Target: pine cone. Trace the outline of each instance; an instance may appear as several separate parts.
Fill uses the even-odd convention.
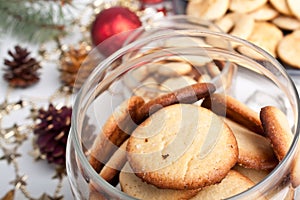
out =
[[[8,67],[3,70],[5,71],[4,76],[3,76],[6,81],[8,81],[10,86],[15,87],[19,87],[24,88],[32,85],[39,81],[39,76],[38,69],[40,69],[41,68],[39,64],[34,58],[30,58],[29,56],[30,52],[28,52],[26,48],[22,48],[19,46],[15,46],[15,53],[9,50],[8,53],[13,59],[11,60],[6,59],[4,60],[4,64]]]
[[[59,165],[65,165],[65,159],[66,147],[67,139],[71,123],[71,117],[72,109],[65,106],[59,109],[55,108],[51,103],[48,108],[48,110],[40,109],[37,119],[40,121],[34,128],[34,134],[37,135],[37,144],[39,148],[41,153],[45,155],[49,163],[53,163]]]
[[[76,89],[80,89],[80,88],[86,79],[97,64],[96,58],[93,58],[89,56],[88,55],[90,51],[90,47],[83,43],[77,50],[73,47],[69,47],[69,50],[65,52],[60,60],[61,67],[60,68],[61,73],[60,78],[63,84],[69,87]]]

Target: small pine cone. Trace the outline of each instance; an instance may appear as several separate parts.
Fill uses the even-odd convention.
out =
[[[15,46],[15,53],[9,50],[8,53],[12,58],[12,60],[5,59],[3,63],[7,66],[4,70],[5,72],[3,76],[6,81],[8,81],[9,85],[13,87],[16,87],[25,88],[34,84],[39,81],[39,76],[38,69],[40,69],[41,68],[39,62],[37,62],[34,58],[30,58],[29,56],[30,52],[28,52],[26,48],[23,48],[19,46]]]
[[[91,56],[88,56],[90,52],[91,48],[87,45],[83,43],[82,43],[79,48],[69,47],[69,50],[64,53],[60,60],[60,65],[61,65],[60,69],[61,73],[60,78],[63,84],[66,86],[76,89],[80,89],[80,88],[86,79],[97,64],[96,58],[92,58]]]
[[[39,120],[38,124],[34,128],[34,134],[38,136],[36,141],[41,153],[41,154],[45,155],[49,163],[53,163],[57,165],[63,166],[65,165],[65,161],[66,145],[71,123],[71,117],[72,109],[65,106],[59,109],[55,108],[51,103],[47,110],[41,109],[39,110],[37,120]]]

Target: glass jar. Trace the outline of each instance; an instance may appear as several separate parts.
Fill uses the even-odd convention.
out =
[[[223,33],[206,30],[169,30],[165,29],[155,34],[142,37],[130,43],[110,56],[98,65],[77,95],[73,108],[72,123],[67,146],[67,170],[69,180],[75,199],[136,199],[121,191],[117,179],[114,183],[109,183],[100,176],[89,163],[89,158],[95,139],[101,132],[104,124],[118,106],[127,99],[135,95],[142,96],[146,101],[176,89],[165,83],[166,79],[172,78],[185,77],[182,85],[177,82],[181,87],[190,83],[187,77],[197,81],[209,82],[215,85],[217,92],[232,96],[247,105],[258,113],[262,107],[268,105],[276,106],[286,115],[291,127],[294,138],[289,151],[282,161],[261,181],[246,191],[229,198],[230,199],[255,199],[263,196],[269,199],[281,199],[293,195],[293,191],[290,187],[290,181],[286,178],[290,172],[297,149],[299,138],[299,96],[292,81],[278,61],[258,47],[244,40]],[[182,38],[196,45],[176,45],[176,41],[182,41]],[[183,72],[186,65],[190,65],[193,69],[193,73]],[[100,162],[106,163],[107,155],[99,155]],[[163,69],[169,63],[173,64],[171,68]],[[175,67],[176,63],[180,63],[180,67]],[[157,76],[162,74],[163,78]],[[171,41],[171,45],[166,45]],[[119,147],[115,146],[115,150]]]

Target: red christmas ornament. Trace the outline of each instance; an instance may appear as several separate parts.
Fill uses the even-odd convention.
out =
[[[125,7],[120,7],[116,6],[118,7],[113,7],[103,10],[97,15],[95,20],[92,25],[91,32],[92,41],[95,46],[99,45],[98,48],[103,55],[108,56],[120,48],[130,33],[129,31],[137,28],[141,26],[142,24],[139,18],[136,14]],[[101,43],[112,36],[115,37],[107,42]],[[98,44],[103,43],[100,45]]]

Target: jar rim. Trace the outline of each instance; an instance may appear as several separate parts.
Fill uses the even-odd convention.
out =
[[[264,50],[256,45],[232,35],[224,33],[205,30],[175,30],[177,31],[167,30],[161,33],[151,36],[148,38],[142,38],[127,45],[118,50],[100,63],[98,65],[89,77],[77,95],[73,106],[74,108],[72,114],[72,122],[70,134],[72,134],[72,139],[71,141],[78,156],[79,161],[85,169],[89,177],[93,177],[94,182],[107,190],[110,190],[112,193],[120,195],[121,198],[130,199],[137,199],[128,195],[110,184],[100,177],[90,164],[87,158],[82,150],[77,127],[78,127],[78,123],[84,114],[83,109],[75,109],[82,107],[82,98],[86,97],[89,90],[88,82],[92,81],[94,79],[118,57],[136,46],[149,41],[153,41],[162,37],[172,37],[172,35],[180,34],[197,35],[208,36],[221,37],[233,42],[241,44],[257,52],[279,69],[280,73],[286,77],[296,98],[300,99],[295,85],[290,76],[289,76],[284,68],[277,60]],[[297,113],[295,117],[296,126],[294,130],[294,138],[287,154],[279,164],[260,182],[249,189],[227,199],[239,199],[247,196],[259,190],[260,186],[270,183],[272,177],[278,175],[281,170],[291,159],[295,152],[299,141],[300,121],[298,114],[300,111],[299,105],[300,105],[299,101],[295,101],[295,105]]]

